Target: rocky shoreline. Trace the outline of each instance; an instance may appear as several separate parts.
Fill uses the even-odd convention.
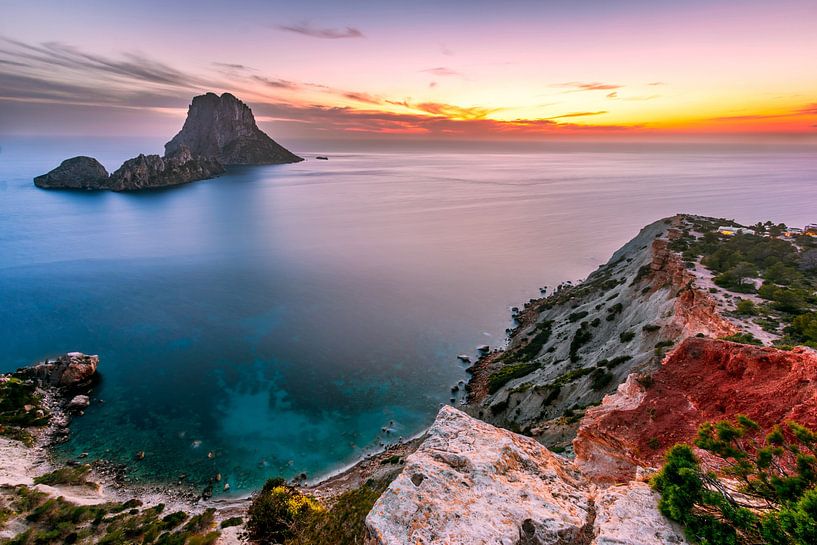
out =
[[[531,300],[511,315],[515,321],[504,349],[479,349],[482,354],[471,367],[464,412],[444,405],[429,429],[418,437],[391,445],[314,484],[298,478],[295,489],[331,510],[344,496],[377,482],[379,498],[354,520],[366,533],[366,545],[402,545],[515,543],[535,545],[637,545],[686,544],[682,530],[658,512],[658,495],[646,482],[663,461],[664,451],[675,443],[692,441],[700,423],[745,413],[766,427],[789,418],[817,427],[817,352],[806,347],[766,346],[749,334],[767,317],[737,313],[742,298],[720,285],[702,267],[702,256],[683,251],[699,240],[715,240],[711,226],[727,220],[678,215],[647,226],[583,282],[561,284],[551,295]],[[99,358],[76,353],[17,372],[14,380],[36,381],[44,392],[38,406],[24,406],[34,422],[48,414],[52,420],[36,434],[33,449],[11,439],[0,438],[0,485],[35,486],[33,478],[60,467],[49,455],[49,445],[67,438],[68,419],[88,408],[87,388],[92,386]],[[138,485],[128,482],[122,468],[99,460],[90,465],[96,488],[91,491],[75,487],[35,485],[53,496],[62,495],[76,503],[114,501],[141,496],[147,505],[169,504],[188,513],[210,512],[216,523],[246,516],[251,497],[212,499],[184,486]],[[224,528],[216,543],[238,543],[241,528]],[[786,328],[767,329],[769,342],[780,342]],[[16,477],[4,466],[18,462]],[[752,243],[767,244],[759,237]]]

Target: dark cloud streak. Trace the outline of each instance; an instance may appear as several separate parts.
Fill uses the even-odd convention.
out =
[[[305,23],[300,25],[278,25],[277,28],[283,31],[294,33],[310,37],[322,39],[338,39],[365,38],[364,34],[358,29],[353,27],[335,28],[322,28],[314,27],[309,24]]]

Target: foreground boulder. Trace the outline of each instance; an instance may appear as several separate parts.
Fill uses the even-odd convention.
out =
[[[667,543],[684,543],[681,533],[657,512],[655,494],[642,482],[606,491],[598,489],[581,475],[570,462],[552,453],[535,441],[472,418],[448,405],[441,409],[424,442],[406,461],[403,471],[377,501],[366,520],[373,545],[474,545],[503,544],[552,545],[625,544],[657,545]]]
[[[258,128],[251,110],[247,105],[228,92],[219,96],[213,93],[207,93],[193,98],[182,130],[165,145],[166,155],[171,155],[179,151],[183,146],[187,146],[195,155],[216,159],[226,165],[280,164],[298,162],[304,160],[283,147]]]
[[[43,175],[34,178],[35,186],[43,188],[92,189],[103,188],[106,184],[109,176],[104,166],[92,157],[78,156],[63,161],[58,167]]]
[[[147,155],[142,154],[125,162],[120,168],[111,175],[109,189],[116,191],[127,191],[172,186],[212,178],[225,172],[223,165],[218,160],[193,155],[189,148],[181,146],[172,154],[162,157],[155,155]]]
[[[53,361],[47,360],[29,367],[19,369],[14,373],[14,377],[32,380],[40,386],[46,388],[59,388],[69,390],[74,390],[86,388],[92,384],[99,362],[99,357],[95,355],[88,355],[78,352],[72,352],[57,358]]]
[[[667,448],[679,442],[692,442],[701,424],[715,420],[732,419],[738,414],[745,414],[767,429],[780,422],[793,420],[812,428],[817,427],[817,352],[802,346],[789,350],[738,344],[720,340],[692,337],[683,341],[666,359],[661,367],[647,382],[632,374],[612,395],[606,396],[601,405],[588,410],[573,443],[577,464],[585,474],[596,480],[625,482],[635,477],[639,467],[659,467]]]

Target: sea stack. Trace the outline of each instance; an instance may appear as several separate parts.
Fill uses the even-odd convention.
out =
[[[104,166],[92,157],[78,156],[63,161],[58,167],[43,175],[34,178],[34,182],[37,187],[44,188],[89,189],[96,189],[106,184],[109,176]]]
[[[304,160],[280,145],[258,128],[250,108],[228,92],[220,96],[213,93],[193,97],[183,129],[165,146],[165,156],[141,154],[124,162],[122,166],[110,175],[100,163],[92,157],[80,156],[65,160],[56,168],[46,174],[34,178],[35,185],[42,188],[130,191],[168,187],[213,178],[226,171],[223,165],[255,165],[292,163]]]
[[[258,128],[250,108],[230,93],[225,93],[220,96],[213,93],[193,97],[183,129],[165,145],[166,156],[175,153],[183,146],[187,146],[194,155],[216,159],[224,165],[249,165],[290,163],[299,162],[303,160],[279,144]]]

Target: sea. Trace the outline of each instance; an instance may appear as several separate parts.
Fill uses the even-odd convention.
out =
[[[38,190],[31,181],[72,155],[95,155],[110,171],[138,152],[161,152],[161,141],[132,138],[0,138],[0,372],[71,351],[99,354],[101,378],[88,411],[71,423],[71,439],[57,449],[58,456],[100,458],[127,465],[131,479],[141,483],[176,483],[183,474],[191,485],[204,487],[218,472],[233,494],[248,494],[272,476],[321,478],[386,445],[418,434],[432,422],[440,404],[461,404],[467,365],[455,357],[463,353],[476,357],[476,345],[503,346],[512,308],[564,281],[583,279],[646,224],[682,211],[751,223],[768,220],[798,226],[817,222],[817,152],[813,149],[548,149],[521,152],[388,150],[293,149],[308,159],[298,164],[231,168],[222,177],[174,188],[133,193]]]

